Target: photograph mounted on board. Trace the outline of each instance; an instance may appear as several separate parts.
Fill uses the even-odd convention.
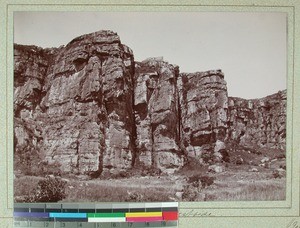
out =
[[[37,12],[14,12],[14,202],[126,202],[185,201],[189,202],[208,201],[267,201],[286,200],[286,93],[287,63],[287,26],[285,13],[250,12]]]

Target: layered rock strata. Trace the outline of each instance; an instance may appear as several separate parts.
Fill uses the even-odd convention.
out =
[[[211,153],[211,151],[218,153],[220,149],[225,149],[215,144],[220,142],[224,142],[226,136],[227,122],[227,116],[228,100],[226,82],[225,82],[223,73],[219,70],[215,70],[213,71],[201,72],[189,74],[182,74],[179,79],[180,91],[181,117],[181,135],[182,139],[181,141],[188,156],[201,159],[205,153]]]
[[[286,93],[282,92],[260,99],[249,100],[228,97],[223,73],[219,70],[193,73],[179,73],[179,67],[166,62],[161,58],[151,58],[141,62],[135,62],[131,49],[122,44],[118,35],[110,31],[100,31],[78,37],[65,46],[57,48],[44,49],[33,46],[14,45],[15,58],[14,91],[14,129],[15,159],[24,164],[34,157],[46,167],[54,165],[64,173],[89,174],[96,177],[106,173],[119,173],[137,167],[153,167],[165,172],[173,172],[183,166],[189,156],[205,163],[209,158],[219,162],[226,147],[226,142],[234,142],[244,145],[285,149],[285,127]]]
[[[45,126],[42,130],[43,142],[40,150],[44,160],[49,164],[58,162],[63,172],[73,172],[86,173],[107,171],[112,172],[117,172],[131,168],[134,162],[135,134],[134,116],[132,111],[133,101],[133,75],[134,63],[132,51],[126,46],[122,45],[117,34],[109,31],[102,31],[97,33],[82,36],[73,40],[67,45],[61,48],[55,56],[53,63],[39,75],[33,70],[32,74],[43,78],[43,94],[39,90],[36,95],[41,101],[37,103],[42,111],[36,118],[41,120]],[[20,91],[26,91],[28,88],[21,87]],[[15,64],[19,65],[19,59],[15,59]]]
[[[183,165],[183,159],[180,148],[178,144],[180,138],[179,125],[179,111],[178,94],[177,79],[179,75],[179,71],[178,67],[167,63],[158,58],[152,58],[136,64],[135,73],[135,97],[134,108],[136,115],[137,142],[138,160],[140,162],[147,166],[153,166],[163,170],[173,170]]]
[[[227,133],[229,141],[234,141],[239,144],[251,147],[265,147],[281,149],[285,149],[286,139],[286,90],[284,90],[272,95],[259,99],[246,100],[241,98],[229,97],[228,108],[228,129]]]

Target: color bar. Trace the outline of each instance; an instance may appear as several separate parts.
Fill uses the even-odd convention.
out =
[[[87,214],[85,213],[49,213],[49,217],[52,218],[87,218]]]

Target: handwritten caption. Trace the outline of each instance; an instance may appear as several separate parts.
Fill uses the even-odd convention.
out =
[[[183,212],[179,212],[179,217],[206,217],[213,216],[212,213],[208,212],[209,211],[201,212],[197,211],[193,209],[189,210]]]

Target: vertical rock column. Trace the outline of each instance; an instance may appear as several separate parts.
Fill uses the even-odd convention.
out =
[[[105,151],[103,157],[103,168],[107,171],[113,173],[124,171],[132,167],[135,157],[135,126],[133,110],[133,66],[134,62],[132,53],[130,49],[126,47],[122,53],[122,56],[110,57],[103,62],[102,74],[103,76],[103,89],[104,103],[107,116],[107,122],[104,130],[105,134]]]
[[[181,155],[181,151],[178,145],[179,133],[178,95],[177,87],[178,67],[169,64],[158,58],[152,58],[136,64],[135,83],[135,105],[137,136],[137,146],[138,154],[137,161],[149,167],[151,166],[159,169],[164,172],[173,172],[183,165],[183,159]]]
[[[182,73],[178,79],[178,84],[180,97],[181,113],[181,141],[188,157],[194,157],[205,163],[205,157],[211,157],[212,153],[214,152],[215,157],[220,157],[219,150],[225,149],[224,142],[226,136],[227,122],[227,100],[228,100],[226,84],[223,73],[220,70],[212,71],[193,73],[190,74]]]

